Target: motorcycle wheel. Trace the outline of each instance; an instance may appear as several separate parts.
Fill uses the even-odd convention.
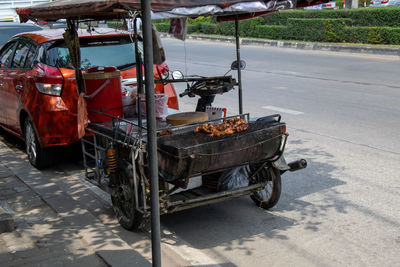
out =
[[[124,160],[121,160],[121,165],[119,178],[116,187],[113,191],[111,198],[115,214],[121,226],[128,230],[137,230],[140,226],[143,220],[143,214],[136,209],[136,204],[134,192],[134,184],[132,172],[132,164]],[[137,194],[140,196],[140,189]]]
[[[267,181],[265,188],[255,192],[250,195],[251,199],[255,202],[256,205],[264,209],[269,209],[275,206],[280,199],[281,191],[281,176],[279,170],[273,167],[266,167],[261,170],[258,173],[250,183],[251,184],[257,183],[263,181]],[[250,167],[250,171],[254,171],[258,168],[254,167]]]

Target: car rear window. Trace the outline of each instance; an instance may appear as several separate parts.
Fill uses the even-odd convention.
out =
[[[82,39],[80,40],[81,52],[81,65],[82,69],[87,69],[96,66],[114,66],[121,70],[133,67],[136,63],[135,52],[135,47],[131,39],[128,37],[110,38],[104,38]],[[47,50],[46,64],[57,67],[64,68],[72,68],[72,63],[70,54],[65,42],[61,41],[53,44]],[[142,45],[139,41],[139,50],[142,51]]]
[[[9,67],[9,65],[11,61],[15,45],[16,45],[16,42],[11,42],[10,44],[9,42],[3,50],[2,54],[0,56],[0,68],[5,68]]]

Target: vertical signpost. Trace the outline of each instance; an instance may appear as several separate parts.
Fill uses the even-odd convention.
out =
[[[153,266],[161,266],[160,228],[159,194],[158,177],[157,145],[156,134],[155,104],[154,89],[153,57],[152,35],[151,22],[151,4],[150,0],[141,0],[142,19],[144,51],[145,84],[146,100],[147,128],[147,134],[148,142],[147,146],[149,158],[149,171],[151,195],[151,226],[152,248],[152,260]]]

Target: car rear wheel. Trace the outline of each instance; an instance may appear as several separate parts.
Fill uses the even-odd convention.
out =
[[[42,169],[48,166],[52,163],[50,155],[49,149],[43,148],[41,147],[34,129],[32,122],[28,119],[25,122],[25,137],[26,151],[29,161],[32,165],[38,169]]]

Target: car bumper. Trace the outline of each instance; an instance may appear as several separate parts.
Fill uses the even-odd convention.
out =
[[[64,103],[60,97],[48,96],[43,96],[46,98],[41,105],[37,107],[32,115],[34,126],[35,126],[39,141],[42,147],[69,145],[79,140],[78,136],[77,127],[78,122],[76,112],[71,111]]]

